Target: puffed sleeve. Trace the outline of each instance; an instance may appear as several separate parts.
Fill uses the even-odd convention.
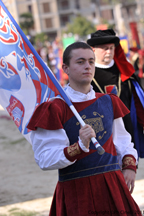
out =
[[[55,100],[47,102],[45,102],[38,106],[35,111],[27,127],[27,128],[31,130],[35,130],[39,127],[40,128],[51,130],[55,130],[63,128],[62,122],[63,120],[63,116],[62,111],[63,101],[56,99]]]
[[[118,96],[117,96],[113,94],[109,94],[111,98],[113,106],[114,119],[116,119],[120,117],[123,117],[129,113],[131,112],[128,110],[128,109]]]
[[[134,144],[131,140],[131,136],[126,130],[124,126],[123,120],[122,118],[118,118],[114,120],[113,125],[113,142],[115,146],[117,152],[118,160],[119,163],[122,168],[123,164],[123,160],[127,155],[131,155],[135,160],[136,161],[135,165],[139,164],[138,163],[138,156],[137,151],[138,150],[134,149]]]

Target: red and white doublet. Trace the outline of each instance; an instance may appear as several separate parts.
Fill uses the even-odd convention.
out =
[[[44,170],[59,169],[59,180],[57,184],[50,212],[50,216],[85,216],[93,214],[98,215],[128,215],[140,215],[140,210],[130,194],[122,173],[121,168],[125,169],[127,168],[136,170],[137,153],[131,141],[131,137],[124,127],[122,119],[129,111],[117,96],[110,94],[95,93],[92,88],[88,94],[83,94],[74,90],[68,85],[65,90],[76,109],[86,123],[91,125],[95,131],[98,142],[102,145],[105,150],[104,155],[99,155],[91,141],[89,150],[85,148],[79,137],[79,133],[80,125],[76,118],[66,103],[61,99],[55,99],[50,102],[41,104],[35,112],[28,126],[29,129],[33,130],[31,137],[35,159],[40,168]]]

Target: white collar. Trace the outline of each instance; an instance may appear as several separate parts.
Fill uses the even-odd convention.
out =
[[[92,86],[91,85],[90,91],[86,94],[82,93],[78,91],[76,91],[69,86],[69,83],[64,89],[67,95],[70,99],[72,102],[80,102],[90,100],[95,98],[96,97],[95,95],[95,91],[94,91]]]
[[[113,66],[114,64],[114,60],[112,58],[112,60],[108,65],[98,64],[100,63],[95,63],[95,67],[102,68],[109,68]]]

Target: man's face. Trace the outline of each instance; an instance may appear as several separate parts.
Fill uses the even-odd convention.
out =
[[[89,49],[85,49],[79,48],[80,49],[75,49],[71,51],[71,55],[69,66],[63,64],[63,69],[64,71],[69,77],[70,86],[76,90],[80,90],[85,86],[89,86],[94,76],[95,70],[95,57],[93,51]]]
[[[107,65],[111,62],[114,56],[115,46],[113,43],[112,44],[108,44],[98,45],[98,46],[94,48],[94,51],[96,59],[96,63]]]

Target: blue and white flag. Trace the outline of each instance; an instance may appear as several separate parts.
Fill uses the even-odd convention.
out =
[[[74,107],[63,89],[53,74],[38,54],[16,22],[11,15],[1,0],[0,1],[0,103],[3,107],[9,114],[17,126],[20,132],[24,135],[27,140],[31,143],[30,136],[30,131],[26,128],[29,122],[33,113],[38,105],[49,100],[50,98],[60,94],[63,98],[83,127],[85,123],[79,114]],[[92,140],[99,154],[103,154],[104,150],[93,136]]]
[[[28,131],[27,126],[32,115],[38,105],[42,103],[59,94],[61,90],[63,94],[63,90],[55,78],[53,74],[47,66],[40,57],[34,48],[18,25],[10,14],[6,7],[4,5],[1,0],[0,1],[0,103],[4,109],[8,112],[11,117],[20,131],[30,143],[30,131]]]

